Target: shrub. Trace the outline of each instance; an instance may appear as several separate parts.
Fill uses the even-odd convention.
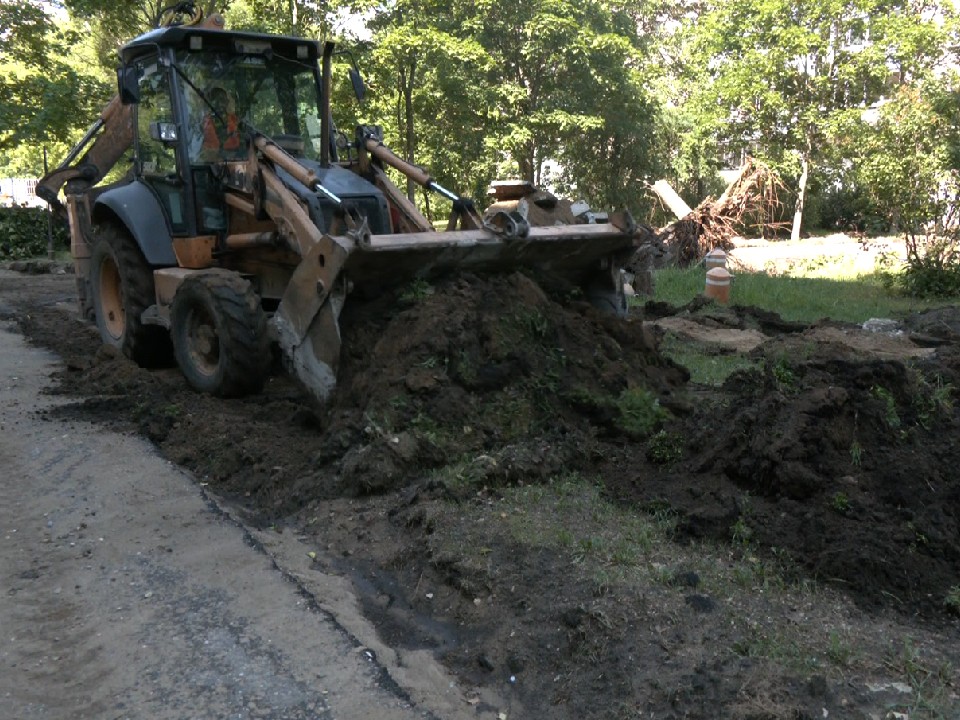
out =
[[[868,196],[849,181],[846,185],[828,189],[813,199],[813,203],[819,211],[820,228],[842,231],[859,231],[871,234],[878,234],[889,230],[889,221],[883,217],[883,211],[874,204]],[[808,217],[805,221],[813,228],[814,224]]]
[[[924,298],[957,296],[960,292],[960,233],[956,230],[946,235],[931,234],[917,235],[907,234],[907,258],[906,265],[900,273],[887,278],[888,283],[908,296]]]
[[[13,260],[44,256],[47,251],[47,211],[42,208],[16,207],[0,207],[0,260]],[[66,224],[55,218],[53,222],[54,244],[56,248],[66,248],[69,244],[69,237]]]

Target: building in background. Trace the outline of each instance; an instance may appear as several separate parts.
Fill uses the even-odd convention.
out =
[[[0,178],[0,207],[24,206],[46,208],[46,203],[36,195],[35,191],[38,180],[31,178]]]

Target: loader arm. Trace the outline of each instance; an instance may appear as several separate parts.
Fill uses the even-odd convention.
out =
[[[453,207],[447,227],[448,232],[456,229],[467,230],[474,230],[482,227],[482,221],[471,200],[451,191],[437,183],[431,175],[421,168],[399,157],[383,143],[378,133],[372,132],[370,128],[362,126],[358,130],[358,144],[362,153],[366,152],[381,164],[392,167],[424,188],[440,195],[453,202]],[[364,158],[361,162],[361,166],[368,165],[372,170],[377,186],[389,197],[404,221],[397,230],[403,232],[431,231],[434,227],[422,215],[403,193],[393,184],[379,166]]]
[[[114,96],[81,140],[57,167],[38,181],[35,193],[59,213],[66,212],[58,197],[60,191],[67,183],[71,183],[70,194],[83,193],[101,181],[132,145],[134,136],[133,119],[133,106],[121,104],[119,96]]]

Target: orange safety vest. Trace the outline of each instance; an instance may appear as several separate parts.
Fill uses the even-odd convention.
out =
[[[207,116],[204,120],[204,134],[203,149],[212,150],[236,150],[240,148],[240,137],[238,129],[239,123],[237,116],[231,113],[226,115],[226,125],[225,132],[221,133],[219,125],[213,116]]]

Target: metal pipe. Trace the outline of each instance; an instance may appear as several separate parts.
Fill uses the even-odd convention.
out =
[[[460,200],[460,197],[455,193],[441,186],[435,182],[431,181],[428,186],[431,189],[450,200],[454,202]]]
[[[80,154],[96,133],[102,128],[105,123],[104,119],[101,117],[93,123],[81,139],[71,150],[65,159],[58,165],[57,170],[68,167]]]
[[[261,246],[270,246],[278,244],[277,234],[273,232],[243,233],[229,235],[224,239],[225,246],[229,249],[240,249]]]
[[[337,205],[342,207],[343,201],[335,194],[326,188],[318,181],[313,184],[313,189],[320,192]]]
[[[280,147],[264,136],[257,136],[254,141],[255,146],[269,159],[287,172],[298,181],[312,190],[320,192],[337,205],[342,207],[342,200],[336,195],[321,184],[314,171],[306,169],[292,158]]]
[[[402,159],[394,154],[390,149],[374,138],[367,138],[365,144],[366,148],[371,154],[382,162],[394,168],[424,187],[429,187],[433,181],[429,175],[422,169]]]
[[[367,150],[382,162],[396,169],[422,186],[435,192],[454,202],[459,201],[460,196],[438,184],[421,168],[400,158],[381,142],[373,138],[366,138],[365,145]]]

